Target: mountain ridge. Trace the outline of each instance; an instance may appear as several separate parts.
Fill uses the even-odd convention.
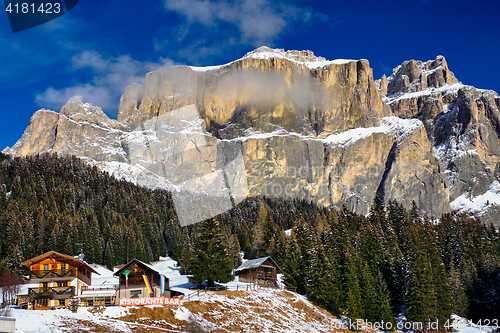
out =
[[[462,85],[449,69],[444,56],[425,62],[410,60],[395,68],[392,75],[375,81],[367,60],[328,60],[309,51],[287,51],[262,47],[228,64],[203,68],[186,66],[169,67],[147,74],[144,86],[133,84],[127,87],[120,101],[116,120],[109,119],[100,109],[77,98],[70,99],[59,114],[42,109],[36,112],[22,138],[7,153],[24,156],[46,152],[74,155],[117,176],[151,188],[196,189],[203,193],[228,192],[235,204],[248,195],[266,195],[305,198],[326,206],[339,207],[344,204],[359,213],[366,214],[377,191],[387,200],[397,199],[408,209],[414,200],[423,213],[437,216],[452,209],[465,210],[487,222],[495,222],[500,203],[499,179],[500,175],[500,99],[495,92]],[[382,128],[407,121],[413,122],[412,130],[401,133],[406,126],[391,131]],[[237,161],[236,169],[226,170],[231,161]],[[230,185],[217,172],[224,169]],[[225,210],[226,202],[219,209]]]

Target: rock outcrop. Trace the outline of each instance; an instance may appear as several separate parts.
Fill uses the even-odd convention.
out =
[[[414,200],[423,213],[436,216],[454,209],[465,209],[489,222],[500,204],[500,101],[496,93],[462,85],[448,68],[446,61],[441,55],[429,62],[408,61],[397,67],[391,76],[375,81],[367,60],[326,60],[308,51],[287,51],[262,47],[229,64],[202,68],[185,66],[169,67],[147,74],[144,87],[136,84],[127,87],[120,101],[116,120],[111,120],[98,108],[73,97],[58,113],[42,110],[36,112],[23,136],[9,152],[20,156],[45,152],[76,155],[115,175],[152,188],[167,188],[183,193],[176,205],[179,211],[204,206],[208,211],[186,219],[185,223],[221,212],[251,195],[279,196],[312,200],[321,205],[339,207],[344,205],[366,215],[377,191],[387,200],[393,199],[410,208]],[[186,201],[186,192],[201,196]],[[476,203],[489,200],[475,212]],[[206,196],[216,199],[207,202]]]
[[[383,78],[377,82],[379,90],[384,97],[384,101],[389,105],[396,116],[406,119],[410,118],[419,119],[424,123],[429,141],[433,148],[434,154],[445,172],[449,189],[451,208],[466,211],[481,218],[484,222],[492,222],[499,226],[497,210],[500,203],[500,197],[496,193],[500,162],[500,98],[495,91],[477,89],[460,83],[448,68],[444,57],[438,56],[435,60],[426,62],[408,61],[397,67],[388,79]],[[488,199],[482,197],[488,193]]]

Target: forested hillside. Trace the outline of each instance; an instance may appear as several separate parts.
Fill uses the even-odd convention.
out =
[[[320,207],[304,201],[254,197],[247,199],[238,206],[216,218],[228,246],[228,256],[243,251],[248,259],[269,255],[276,259],[286,277],[286,283],[336,315],[344,313],[352,318],[365,318],[371,321],[392,321],[404,304],[408,320],[416,321],[439,320],[442,325],[452,312],[474,319],[500,318],[500,236],[495,229],[465,215],[447,214],[436,220],[420,217],[416,209],[408,211],[394,201],[385,208],[377,197],[367,217],[355,214],[344,208],[338,211]],[[167,254],[184,264],[192,258],[188,255],[198,240],[199,226],[180,228],[169,192],[144,189],[102,173],[75,158],[46,155],[12,159],[0,154],[0,276],[5,269],[18,269],[20,262],[49,250],[54,250],[71,255],[77,255],[82,244],[88,262],[110,265],[126,262],[128,247],[129,257],[150,261]],[[291,228],[291,235],[287,236],[284,231]]]

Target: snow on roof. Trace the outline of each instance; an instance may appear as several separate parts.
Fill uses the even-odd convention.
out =
[[[112,277],[114,272],[110,270],[104,266],[96,264],[89,265],[99,273],[99,276],[94,276],[93,275],[91,283],[92,282],[91,286],[94,287],[107,287],[111,285],[115,285],[118,284],[118,280],[116,277]]]
[[[159,273],[159,272],[150,265],[143,262],[137,259],[133,259],[130,261],[114,273],[113,276],[117,276],[133,263],[135,262],[144,267],[154,272]]]
[[[49,251],[36,257],[29,259],[22,263],[22,265],[28,268],[33,265],[47,259],[56,259],[65,262],[69,263],[78,267],[82,266],[84,267],[93,273],[100,274],[93,269],[90,265],[83,261],[79,259],[54,251]]]
[[[268,257],[257,258],[259,259],[248,260],[243,263],[235,270],[236,272],[239,271],[246,269],[256,268],[262,266],[265,261],[269,259],[270,260],[279,268],[278,266],[271,257],[267,256]]]

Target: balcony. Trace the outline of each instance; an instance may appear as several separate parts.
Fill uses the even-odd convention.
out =
[[[76,272],[73,268],[68,270],[36,270],[30,271],[30,279],[55,278],[66,277],[76,277]]]
[[[112,286],[108,286],[104,287],[100,286],[98,287],[86,286],[82,286],[81,290],[84,291],[99,291],[118,290],[119,286],[118,285],[114,285]]]
[[[58,287],[36,288],[28,288],[28,295],[31,297],[55,296],[58,295],[74,295],[75,287],[73,286],[69,286],[67,287]]]

